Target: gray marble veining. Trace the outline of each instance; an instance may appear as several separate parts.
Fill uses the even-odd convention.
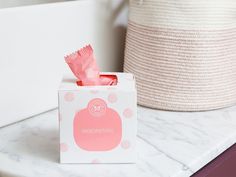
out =
[[[31,177],[50,177],[54,176],[59,177],[134,177],[188,177],[198,170],[225,150],[236,142],[236,107],[228,108],[214,111],[190,113],[161,111],[140,107],[138,109],[138,133],[137,140],[138,160],[136,164],[98,164],[94,165],[76,164],[59,164],[59,140],[57,110],[51,111],[35,117],[4,128],[0,129],[0,177],[20,176]]]

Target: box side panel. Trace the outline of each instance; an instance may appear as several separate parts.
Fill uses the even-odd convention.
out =
[[[103,90],[95,89],[93,90],[73,90],[69,91],[63,90],[59,91],[59,102],[60,124],[60,162],[63,163],[134,163],[136,160],[136,151],[135,153],[136,145],[137,121],[137,108],[136,91],[122,91],[115,89],[111,89]],[[105,151],[89,151],[82,148],[75,142],[74,134],[74,129],[77,125],[74,128],[75,120],[75,115],[79,112],[87,108],[90,102],[97,99],[101,99],[107,104],[107,109],[117,112],[122,123],[122,136],[120,141],[118,145],[111,150]],[[92,119],[90,123],[94,124]],[[79,122],[80,125],[84,122]]]

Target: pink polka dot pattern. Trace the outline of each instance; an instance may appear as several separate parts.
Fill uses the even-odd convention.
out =
[[[67,92],[64,96],[64,100],[68,102],[70,102],[74,100],[74,94],[70,92]]]
[[[125,140],[121,142],[121,146],[123,149],[127,149],[130,148],[131,145],[130,142],[131,141]]]
[[[117,101],[117,97],[116,93],[110,93],[108,97],[108,101],[111,103],[115,103]]]
[[[68,145],[65,143],[61,143],[60,146],[60,151],[63,152],[67,152],[68,150]]]
[[[126,118],[131,118],[133,116],[133,112],[130,108],[126,108],[123,113],[123,116]]]
[[[94,161],[93,159],[91,163],[94,164],[99,164],[100,162],[98,159],[94,159]]]

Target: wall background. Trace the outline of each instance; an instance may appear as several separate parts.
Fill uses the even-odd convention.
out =
[[[19,6],[29,5],[40,4],[44,3],[59,2],[63,2],[63,0],[1,0],[0,3],[0,8],[14,7]]]
[[[96,9],[99,13],[99,17],[95,17],[101,22],[96,24],[98,26],[95,37],[97,41],[102,41],[102,47],[94,46],[96,49],[96,55],[98,55],[98,62],[103,71],[121,71],[123,68],[123,61],[120,61],[123,59],[125,38],[127,22],[128,10],[128,0],[77,0],[79,1],[96,2]],[[5,8],[10,9],[13,7],[23,7],[31,5],[43,4],[59,2],[68,2],[72,0],[0,0],[0,10],[4,10]],[[27,24],[27,19],[25,19],[26,25],[30,26],[30,22]],[[91,7],[88,6],[88,12]],[[46,20],[42,18],[37,20]],[[39,21],[39,23],[44,23],[43,21]],[[42,10],[42,15],[44,13]],[[109,58],[109,62],[107,62]]]
[[[57,91],[61,78],[64,73],[71,73],[68,66],[64,63],[64,56],[89,43],[93,46],[98,63],[102,71],[121,71],[123,65],[125,36],[126,32],[127,16],[128,7],[126,0],[86,0],[28,6],[23,6],[32,4],[45,2],[45,0],[29,1],[23,0],[15,1],[0,1],[0,20],[1,24],[0,33],[0,78],[1,82],[0,99],[0,111],[1,115],[0,120],[0,127],[12,123],[53,108],[57,107]],[[2,7],[21,5],[21,7],[7,8]]]

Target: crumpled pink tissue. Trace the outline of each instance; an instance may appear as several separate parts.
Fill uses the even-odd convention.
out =
[[[78,79],[77,84],[81,86],[86,86],[105,85],[116,85],[117,81],[117,80],[114,76],[110,75],[100,75],[100,73],[99,68],[96,62],[91,45],[87,45],[81,49],[65,57],[66,62],[69,66],[73,73],[77,78]]]

